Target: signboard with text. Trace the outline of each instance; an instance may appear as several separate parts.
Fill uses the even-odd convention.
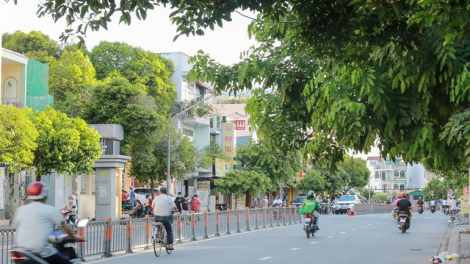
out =
[[[218,177],[224,177],[225,175],[225,160],[223,159],[215,159],[215,175]]]
[[[236,123],[236,130],[245,130],[245,120],[237,120],[235,121]]]
[[[235,131],[235,124],[231,123],[225,123],[224,130],[224,136],[223,141],[224,139],[223,152],[224,152],[226,169],[230,170],[232,168],[233,162],[233,158],[235,155],[234,151]]]

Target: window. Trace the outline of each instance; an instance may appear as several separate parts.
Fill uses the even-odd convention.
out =
[[[375,179],[379,179],[380,178],[379,174],[380,173],[376,171],[375,174]]]
[[[382,180],[385,181],[386,180],[386,176],[385,172],[382,172]]]
[[[405,187],[404,183],[403,185],[402,183],[400,186],[400,191],[404,191]]]
[[[87,175],[83,174],[80,177],[80,194],[83,195],[87,195],[88,193],[88,179]]]
[[[25,187],[29,186],[29,185],[31,182],[32,175],[31,171],[26,171],[25,178]]]
[[[405,171],[400,171],[400,176],[401,178],[405,178]]]
[[[91,195],[95,195],[96,193],[96,180],[95,182],[96,176],[95,171],[92,171],[91,175],[90,173],[91,187]]]
[[[387,185],[383,185],[383,192],[386,192],[387,190]]]
[[[394,177],[399,177],[399,171],[394,171]]]
[[[398,189],[398,184],[394,184],[394,190],[397,189]]]
[[[189,129],[183,128],[183,134],[187,136],[193,137],[194,132],[192,132],[194,131]]]

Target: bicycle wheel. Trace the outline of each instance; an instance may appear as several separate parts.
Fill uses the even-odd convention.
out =
[[[157,235],[154,235],[152,243],[153,243],[154,252],[156,257],[159,257],[161,254],[162,245],[161,245],[159,237],[161,232],[157,226],[156,228],[156,232],[153,233]]]

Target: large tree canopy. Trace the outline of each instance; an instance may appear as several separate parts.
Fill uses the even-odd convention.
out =
[[[131,23],[131,14],[136,14],[138,18],[145,19],[147,10],[161,4],[177,9],[171,15],[173,22],[178,25],[179,34],[203,34],[205,29],[223,25],[222,20],[229,21],[232,14],[237,8],[259,12],[249,29],[249,34],[255,37],[261,44],[246,55],[243,61],[232,67],[224,67],[202,54],[197,58],[196,73],[214,83],[217,91],[226,90],[235,91],[255,86],[273,90],[272,95],[266,98],[261,90],[252,101],[248,111],[262,138],[279,148],[289,149],[301,147],[316,161],[333,165],[342,159],[346,149],[368,152],[377,139],[382,156],[402,156],[407,163],[430,157],[436,167],[450,167],[458,161],[458,156],[470,157],[470,147],[467,143],[470,134],[464,125],[464,119],[452,119],[453,115],[468,114],[470,76],[468,72],[470,1],[396,1],[386,2],[378,0],[302,1],[247,0],[231,1],[133,0],[127,1],[103,0],[80,1],[71,6],[65,1],[47,0],[40,4],[39,16],[50,15],[56,20],[65,17],[69,25],[78,24],[76,29],[80,32],[105,28],[113,15],[120,14],[120,20],[125,23]],[[463,137],[452,133],[440,137],[445,125],[463,130]],[[261,126],[262,122],[273,125]]]
[[[38,132],[29,118],[28,113],[26,109],[21,110],[13,106],[5,105],[0,105],[0,164],[8,166],[8,170],[14,172],[19,172],[21,169],[30,167],[33,163],[34,157],[34,152],[37,147],[36,139],[38,136]]]
[[[19,53],[23,54],[28,57],[34,59],[43,63],[52,63],[58,59],[60,54],[60,50],[58,45],[56,41],[50,39],[49,36],[37,31],[32,31],[28,34],[20,31],[17,31],[11,34],[7,33],[2,35],[2,47]]]

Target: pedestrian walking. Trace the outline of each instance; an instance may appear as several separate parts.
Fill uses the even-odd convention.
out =
[[[191,203],[191,210],[195,212],[196,213],[200,212],[199,211],[199,207],[201,203],[199,199],[198,200],[198,195],[194,195],[190,203]]]
[[[122,210],[125,210],[127,206],[126,205],[127,200],[128,196],[128,195],[127,191],[123,190],[122,189],[122,194],[121,198],[122,202]]]
[[[181,206],[182,210],[181,213],[183,216],[186,224],[190,224],[189,223],[188,217],[190,208],[190,203],[188,199],[188,194],[185,194],[184,197],[183,202],[182,200]]]
[[[184,198],[182,197],[182,193],[180,192],[178,192],[178,195],[174,202],[175,202],[176,207],[179,213],[183,212],[182,211],[182,207],[181,206],[183,202]]]

